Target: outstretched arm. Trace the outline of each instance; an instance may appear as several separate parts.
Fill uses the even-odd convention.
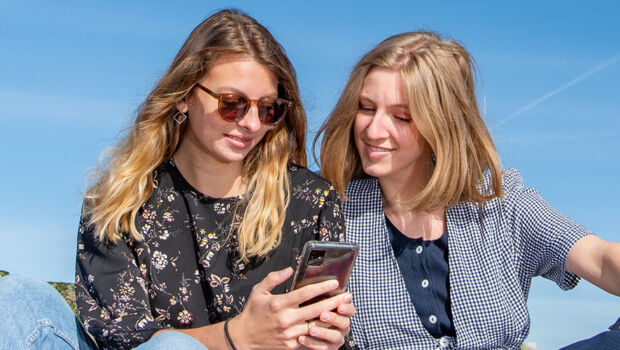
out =
[[[610,242],[604,240],[594,235],[589,235],[582,238],[575,243],[567,255],[566,264],[566,269],[587,280],[602,289],[615,295],[620,296],[620,243]]]

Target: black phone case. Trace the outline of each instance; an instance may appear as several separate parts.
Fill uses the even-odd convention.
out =
[[[312,304],[318,301],[343,293],[345,290],[347,281],[351,272],[353,264],[359,250],[359,246],[355,243],[312,241],[307,241],[303,248],[299,264],[294,277],[291,291],[308,285],[332,279],[338,280],[339,284],[338,288],[320,296],[316,297],[301,304],[300,306]],[[309,261],[313,256],[320,255],[321,250],[325,252],[320,264],[314,265]],[[314,264],[317,262],[315,257]]]

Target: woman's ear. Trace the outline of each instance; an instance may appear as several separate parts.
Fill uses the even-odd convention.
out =
[[[176,106],[177,110],[183,113],[187,113],[188,109],[188,104],[186,100],[187,99],[184,99],[176,103]]]

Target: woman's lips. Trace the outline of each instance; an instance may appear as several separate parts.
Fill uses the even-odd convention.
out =
[[[394,150],[393,148],[380,147],[380,146],[373,145],[366,143],[366,148],[368,156],[372,159],[375,159],[380,158],[385,156]]]
[[[251,145],[252,143],[253,138],[252,137],[248,137],[236,136],[228,134],[225,134],[226,137],[229,143],[233,146],[237,148],[245,148]]]

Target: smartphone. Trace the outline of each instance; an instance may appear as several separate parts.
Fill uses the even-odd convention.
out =
[[[318,296],[303,303],[299,306],[309,305],[324,299],[343,293],[345,290],[347,281],[352,269],[354,261],[359,251],[359,246],[354,243],[315,241],[308,241],[304,245],[298,267],[294,276],[291,291],[308,285],[321,282],[332,279],[338,280],[339,284],[338,288],[322,295]]]

